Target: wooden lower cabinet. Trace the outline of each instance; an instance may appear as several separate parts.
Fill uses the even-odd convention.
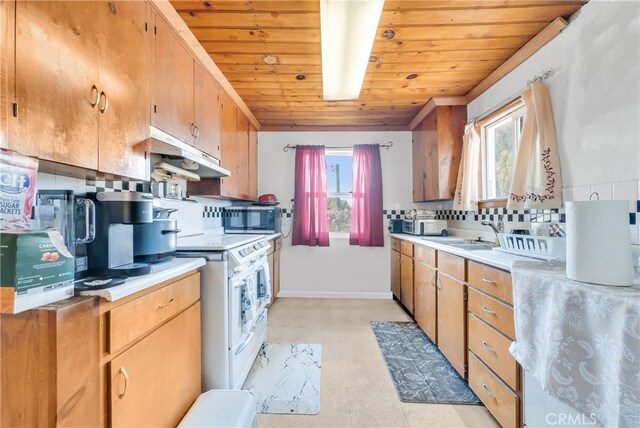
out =
[[[270,240],[271,249],[269,251],[267,256],[269,265],[271,278],[272,288],[271,299],[270,303],[273,303],[277,296],[280,290],[280,256],[282,244],[282,237],[278,237]]]
[[[437,290],[436,285],[437,277],[437,273],[435,268],[417,260],[414,260],[414,316],[417,323],[433,342],[437,344]]]
[[[412,257],[405,254],[401,254],[400,261],[400,272],[401,298],[401,302],[412,315],[414,311],[414,262]]]
[[[1,364],[0,417],[0,426],[6,427],[57,426],[100,426],[100,357],[99,298],[74,297],[66,300],[13,315],[0,315],[1,340],[0,345]]]
[[[460,375],[466,379],[467,339],[466,325],[467,311],[465,298],[466,288],[465,284],[439,272],[438,277],[437,308],[437,318],[438,346],[441,351]]]
[[[200,338],[200,303],[197,303],[112,360],[109,365],[109,381],[111,412],[111,423],[112,427],[138,426],[175,427],[186,413],[201,392],[200,371],[192,369],[201,365]]]
[[[399,251],[391,250],[390,253],[390,277],[391,289],[393,296],[400,300],[401,298],[401,272],[400,267],[401,255]]]

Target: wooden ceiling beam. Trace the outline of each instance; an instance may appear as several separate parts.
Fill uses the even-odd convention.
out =
[[[451,97],[441,98],[435,97],[430,99],[420,112],[413,118],[409,124],[409,128],[412,130],[432,111],[438,106],[461,105],[467,105],[466,97]]]
[[[468,104],[475,99],[503,77],[517,67],[560,34],[561,31],[567,26],[567,22],[563,18],[559,17],[552,22],[540,33],[519,50],[510,58],[494,71],[490,74],[475,87],[465,96]]]
[[[324,125],[297,125],[277,124],[265,124],[261,131],[270,132],[327,132],[331,131],[336,132],[366,132],[389,131],[404,131],[409,130],[406,124],[386,125]]]

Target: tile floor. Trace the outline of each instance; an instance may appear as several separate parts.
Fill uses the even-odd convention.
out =
[[[408,317],[394,300],[306,299],[280,298],[275,301],[269,311],[268,340],[273,343],[296,342],[317,343],[322,345],[321,401],[319,415],[279,415],[261,414],[258,418],[260,428],[275,427],[484,427],[500,427],[483,406],[459,406],[400,402],[369,324],[371,320],[410,321]]]

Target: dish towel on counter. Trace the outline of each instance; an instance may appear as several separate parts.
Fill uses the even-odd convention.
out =
[[[255,329],[255,320],[257,316],[256,297],[254,294],[255,287],[252,281],[248,280],[243,282],[241,289],[241,311],[242,331],[247,334],[252,333]]]
[[[518,261],[511,268],[513,283],[515,331],[516,340],[511,346],[510,351],[523,368],[539,381],[546,392],[557,399],[591,417],[604,427],[640,427],[640,273],[636,272],[633,286],[625,288],[587,284],[567,279],[564,262],[555,261],[545,262]]]

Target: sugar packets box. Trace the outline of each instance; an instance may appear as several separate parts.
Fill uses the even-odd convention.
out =
[[[0,236],[0,313],[16,313],[73,296],[74,292],[74,258],[65,246],[63,237],[58,231],[52,230],[48,231],[1,231]]]
[[[14,151],[6,149],[0,149],[0,230],[20,230],[29,229],[31,214],[36,187],[36,179],[38,167],[38,161]]]

